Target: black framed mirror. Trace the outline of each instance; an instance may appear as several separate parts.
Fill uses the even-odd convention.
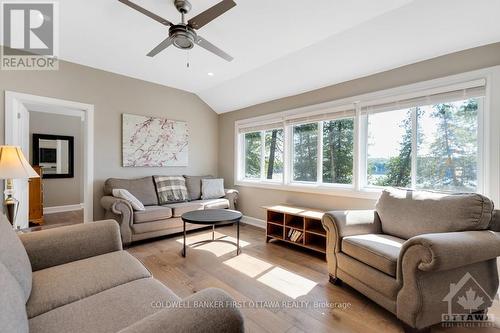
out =
[[[74,178],[74,137],[69,136],[42,134],[33,134],[33,157],[32,155],[33,165],[41,166],[43,173],[43,178]]]

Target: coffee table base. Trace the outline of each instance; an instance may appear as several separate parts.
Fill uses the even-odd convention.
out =
[[[236,222],[237,226],[237,242],[230,241],[222,239],[215,239],[215,225],[216,224],[212,225],[212,239],[210,240],[204,240],[195,242],[190,244],[186,244],[186,223],[187,222],[183,221],[183,245],[182,256],[186,258],[187,250],[186,246],[188,245],[191,246],[204,244],[214,242],[221,242],[230,244],[236,246],[236,255],[239,255],[241,253],[241,249],[239,245],[239,221]]]

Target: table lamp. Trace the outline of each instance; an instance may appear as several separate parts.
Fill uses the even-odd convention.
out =
[[[20,148],[16,146],[0,146],[0,179],[6,179],[6,186],[4,204],[6,214],[9,221],[14,227],[19,203],[14,197],[13,179],[27,179],[40,177],[25,158]]]

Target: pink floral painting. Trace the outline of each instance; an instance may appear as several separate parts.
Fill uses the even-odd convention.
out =
[[[186,122],[157,117],[149,117],[127,114],[122,114],[122,141],[123,167],[153,167],[176,166],[188,166],[188,127]]]

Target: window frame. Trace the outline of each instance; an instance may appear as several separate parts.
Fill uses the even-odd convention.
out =
[[[259,182],[273,184],[282,184],[285,177],[285,170],[283,170],[283,175],[281,181],[279,180],[267,179],[265,176],[265,168],[266,148],[265,144],[266,140],[266,132],[276,129],[283,130],[283,137],[285,137],[285,130],[281,127],[277,127],[273,126],[266,129],[245,132],[236,134],[239,136],[238,144],[241,148],[239,154],[240,163],[238,163],[240,169],[238,173],[243,176],[240,179],[246,182],[253,182],[251,183]],[[245,135],[248,133],[256,133],[260,131],[260,138],[261,142],[260,147],[260,177],[256,178],[248,178],[245,176],[246,172],[246,158],[245,154],[246,150],[246,144]],[[284,143],[283,154],[283,161],[285,157],[285,145]]]
[[[492,82],[500,85],[500,66],[461,74],[351,97],[339,100],[242,120],[235,121],[235,166],[234,179],[235,185],[290,191],[373,199],[377,198],[384,187],[367,186],[367,152],[368,116],[361,113],[362,107],[370,102],[374,104],[399,99],[416,97],[462,89],[480,80],[484,82],[486,92],[478,111],[478,139],[477,192],[487,195],[495,200],[500,197],[500,190],[494,186],[487,184],[500,179],[500,175],[497,171],[500,164],[500,153],[494,148],[500,146],[496,141],[500,140],[500,125],[490,121],[500,117],[491,114],[491,107],[493,95],[491,91]],[[323,150],[322,146],[323,142],[322,123],[328,119],[310,122],[318,122],[318,137],[317,182],[311,182],[293,181],[293,124],[287,123],[291,119],[315,115],[336,110],[340,111],[354,108],[353,169],[352,184],[342,184],[322,183]],[[241,177],[241,151],[239,129],[250,124],[263,123],[271,123],[282,122],[284,133],[284,170],[281,182],[269,182],[269,180],[252,181]],[[416,146],[416,112],[412,113],[412,156],[417,153]],[[412,186],[416,184],[416,158],[412,158]],[[495,100],[497,106],[500,101]]]
[[[477,146],[478,148],[476,160],[477,164],[477,184],[476,193],[483,193],[483,169],[481,161],[481,153],[484,142],[480,139],[484,124],[483,124],[482,119],[484,119],[484,108],[486,96],[478,98],[477,123],[477,129],[478,133],[477,138]],[[410,188],[417,189],[417,172],[418,168],[417,164],[418,150],[417,140],[418,136],[418,121],[416,109],[412,107],[411,116],[412,138],[411,157],[411,166],[410,170],[411,174],[411,181]],[[362,180],[363,188],[372,188],[382,190],[387,187],[385,186],[372,185],[368,184],[368,154],[367,151],[361,156],[359,156],[365,166],[365,171],[362,175]],[[360,136],[364,146],[364,147],[368,147],[369,119],[369,115],[364,115],[361,120],[365,123],[366,132]],[[409,109],[407,108],[384,111],[379,114],[382,114],[386,112],[397,111],[403,112]],[[429,104],[424,106],[435,105],[433,104]],[[435,190],[433,189],[422,189],[425,190]],[[453,194],[457,192],[449,192]],[[436,191],[440,191],[437,188]]]

